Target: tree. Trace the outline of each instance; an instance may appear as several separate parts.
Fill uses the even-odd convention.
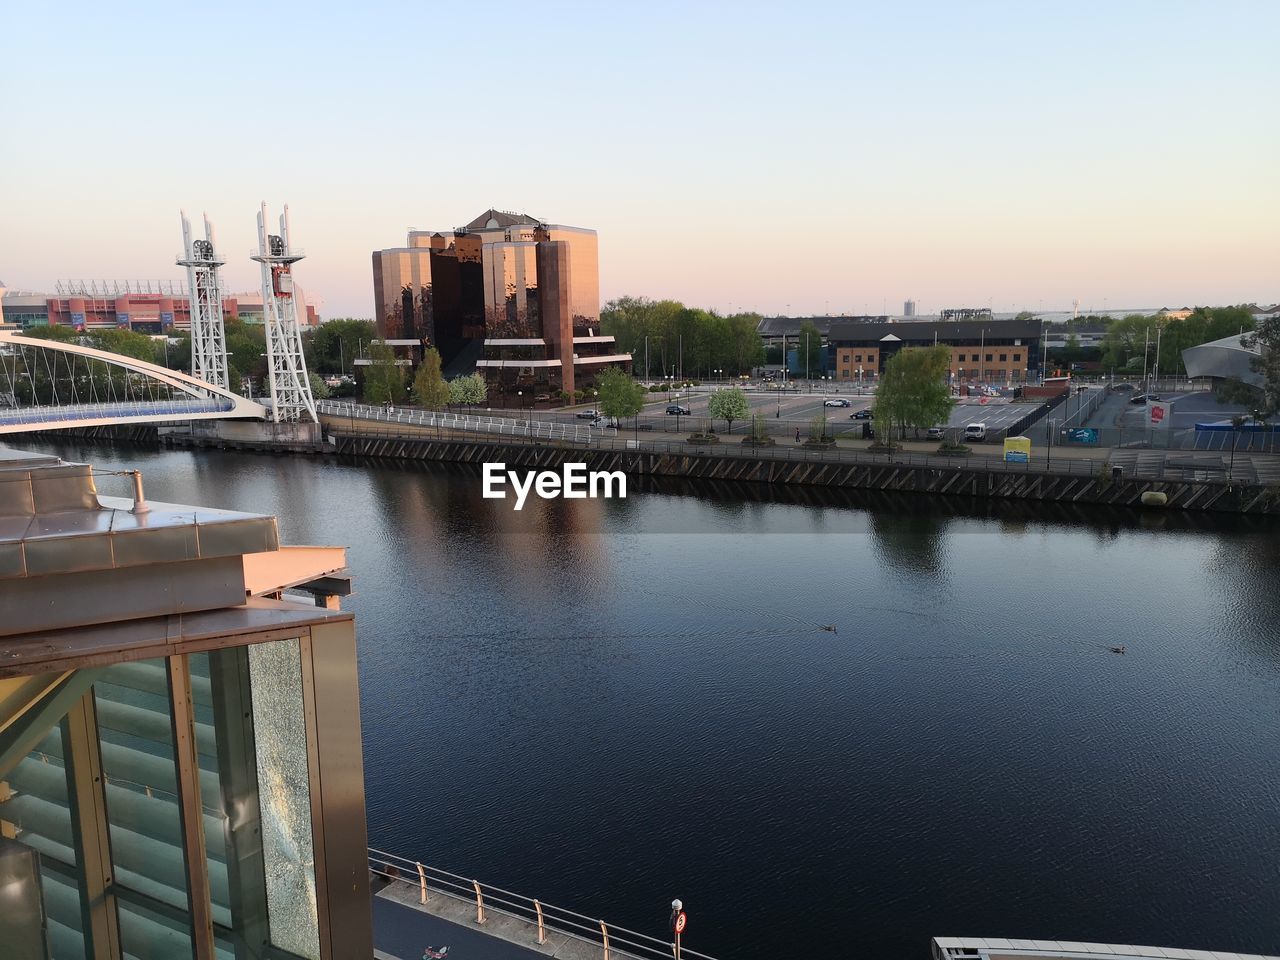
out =
[[[877,427],[884,425],[886,440],[891,439],[896,427],[903,433],[908,426],[918,429],[943,422],[949,417],[953,402],[946,380],[950,362],[950,349],[944,345],[930,347],[901,349],[887,360],[874,403],[874,417]]]
[[[441,410],[450,403],[450,390],[441,373],[441,360],[438,350],[429,348],[424,351],[423,359],[414,378],[411,392],[415,403],[429,410]]]
[[[403,399],[404,389],[404,372],[398,363],[391,347],[380,341],[372,344],[368,349],[370,364],[365,367],[364,390],[364,397],[367,402],[378,404],[399,402]]]
[[[309,372],[308,377],[311,390],[314,399],[319,400],[328,399],[330,396],[330,390],[324,379],[314,372]]]
[[[448,383],[450,404],[465,406],[473,406],[483,403],[487,396],[487,387],[483,378],[477,373],[457,377]]]
[[[762,317],[754,313],[742,313],[726,316],[699,308],[687,308],[680,302],[668,300],[652,301],[642,297],[622,297],[607,303],[600,313],[602,333],[614,336],[620,349],[632,353],[636,372],[644,370],[647,341],[649,369],[642,375],[656,379],[674,372],[692,376],[709,376],[717,369],[731,375],[747,373],[764,363],[763,345],[757,329]],[[675,370],[682,362],[684,370]]]
[[[1014,319],[1017,321],[1026,321],[1035,319],[1036,315],[1030,311],[1024,310],[1017,313]]]
[[[1251,359],[1251,366],[1262,378],[1261,387],[1236,379],[1228,379],[1218,384],[1215,389],[1216,399],[1221,403],[1231,403],[1245,406],[1256,421],[1265,422],[1273,420],[1280,412],[1280,318],[1270,317],[1261,320],[1254,331],[1241,339],[1241,345],[1248,349],[1260,349],[1260,355]]]
[[[609,367],[598,378],[596,384],[601,413],[617,421],[627,417],[636,417],[642,411],[646,397],[646,392],[644,386],[617,367]]]
[[[750,405],[746,395],[738,386],[728,389],[718,390],[711,395],[709,402],[709,413],[712,419],[726,419],[728,433],[732,434],[732,425],[734,420],[745,419],[750,411]]]
[[[809,320],[805,320],[801,324],[796,341],[797,345],[797,372],[803,372],[807,378],[818,376],[824,372],[821,366],[821,336],[815,324]]]
[[[304,332],[304,352],[308,368],[323,374],[334,374],[345,373],[352,369],[354,360],[369,349],[369,344],[378,337],[373,321],[350,318],[337,318],[328,320]]]

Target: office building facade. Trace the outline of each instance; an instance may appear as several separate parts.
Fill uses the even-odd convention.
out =
[[[834,375],[837,382],[873,381],[880,376],[888,359],[901,348],[945,345],[951,354],[950,377],[953,382],[1022,383],[1040,376],[1041,324],[1037,321],[998,320],[959,322],[911,321],[887,323],[854,323],[832,324],[829,336],[835,355]]]
[[[372,253],[376,324],[383,339],[396,346],[434,347],[439,350],[446,376],[478,370],[490,384],[490,402],[514,404],[548,397],[586,387],[609,365],[630,371],[631,355],[617,353],[613,338],[599,333],[598,241],[594,230],[546,223],[526,215],[490,210],[450,233],[410,230],[405,246]]]

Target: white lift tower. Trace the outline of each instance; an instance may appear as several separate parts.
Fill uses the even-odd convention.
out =
[[[193,239],[190,222],[183,210],[181,216],[184,252],[176,263],[187,268],[190,293],[190,319],[192,346],[192,373],[196,378],[222,389],[230,389],[222,299],[218,270],[226,261],[217,256],[214,243],[214,232],[206,214],[204,218],[205,239]]]
[[[319,422],[304,361],[299,313],[305,316],[305,301],[292,276],[292,265],[305,256],[302,251],[291,248],[287,204],[280,219],[280,235],[268,235],[266,205],[264,201],[257,217],[259,252],[251,258],[261,264],[264,320],[269,368],[269,386],[273,419],[276,423]]]

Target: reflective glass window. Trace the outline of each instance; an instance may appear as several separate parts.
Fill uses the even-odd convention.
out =
[[[163,658],[113,665],[104,670],[94,688],[113,872],[121,906],[120,936],[123,950],[136,956],[190,956],[190,936],[175,928],[174,916],[187,917],[188,901],[167,669]],[[131,892],[133,906],[126,922],[125,896]],[[159,915],[168,918],[162,925],[156,919]]]
[[[38,870],[40,894],[47,923],[48,950],[53,960],[79,960],[87,955],[83,926],[82,897],[70,808],[68,774],[64,761],[65,719],[49,730],[35,750],[21,760],[0,779],[0,836],[34,850],[38,856],[31,858],[32,870]],[[20,868],[21,855],[17,855],[12,865]]]

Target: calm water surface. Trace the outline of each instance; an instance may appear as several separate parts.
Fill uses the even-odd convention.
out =
[[[785,503],[751,502],[761,488],[651,488],[623,502],[532,504],[521,514],[479,496],[479,476],[459,470],[353,466],[307,460],[66,445],[39,448],[100,464],[141,466],[149,498],[278,514],[286,542],[347,545],[358,592],[346,604],[358,617],[369,827],[372,844],[661,937],[671,897],[683,897],[691,917],[686,945],[728,960],[828,955],[924,957],[930,935],[1008,936],[1280,952],[1280,532],[1209,519],[1062,512],[780,491]],[[124,481],[102,480],[103,493],[125,494]]]

